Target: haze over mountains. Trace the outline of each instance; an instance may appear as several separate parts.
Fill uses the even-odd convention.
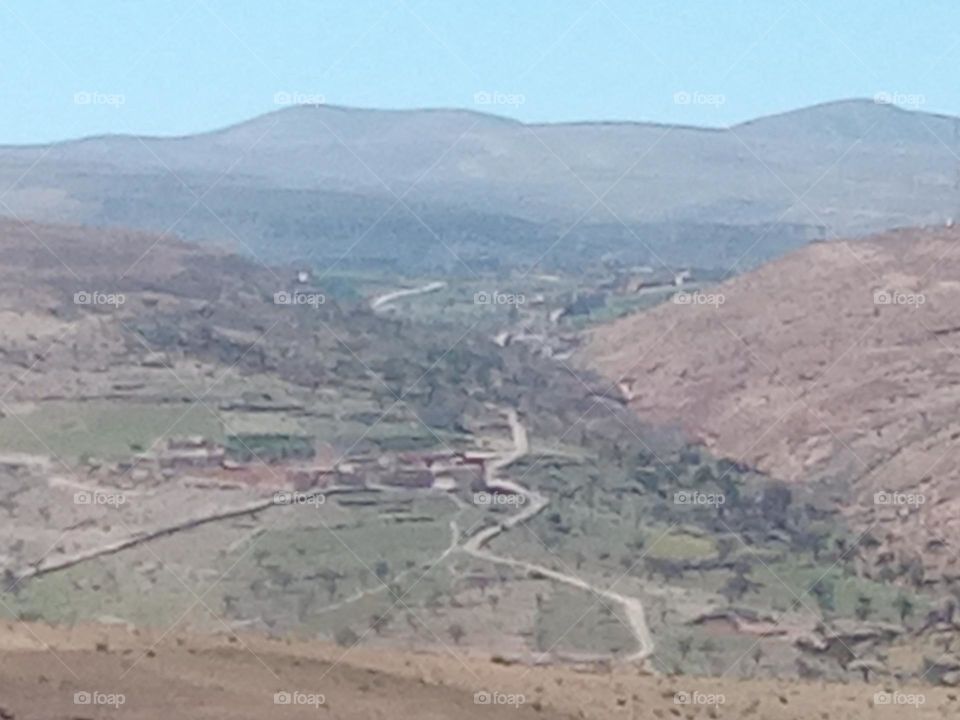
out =
[[[600,259],[728,269],[751,267],[821,236],[857,234],[900,226],[942,223],[958,211],[957,119],[909,111],[863,99],[818,105],[720,130],[638,123],[590,123],[530,125],[490,115],[458,110],[384,111],[307,105],[287,108],[224,129],[181,138],[97,137],[43,146],[0,148],[1,211],[25,219],[136,228],[226,243],[266,260],[306,259],[417,272],[440,269],[462,273],[520,266],[575,266]]]

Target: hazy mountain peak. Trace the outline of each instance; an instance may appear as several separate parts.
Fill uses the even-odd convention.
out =
[[[369,134],[392,132],[463,132],[473,127],[488,128],[492,127],[520,125],[519,121],[474,110],[451,108],[399,109],[383,109],[361,108],[322,104],[318,105],[299,104],[282,108],[215,132],[223,137],[240,139],[274,129],[290,140],[315,138],[318,133],[332,133],[354,137]]]
[[[948,140],[958,120],[925,112],[918,109],[907,109],[896,104],[895,100],[909,101],[911,99],[894,94],[878,93],[877,99],[857,98],[828,102],[756,119],[733,127],[735,131],[748,133],[755,136],[813,136],[842,140],[878,140],[898,142],[938,142],[937,137]],[[922,97],[913,99],[919,104]]]

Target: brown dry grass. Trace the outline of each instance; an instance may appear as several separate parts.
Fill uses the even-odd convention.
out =
[[[880,520],[891,540],[905,539],[919,549],[938,536],[955,543],[960,537],[960,456],[953,452],[960,432],[960,280],[960,233],[956,230],[903,231],[860,241],[816,244],[760,269],[708,290],[726,298],[721,307],[667,304],[596,330],[579,359],[615,379],[623,378],[630,389],[632,407],[646,420],[679,424],[721,455],[744,461],[784,480],[795,481],[827,477],[853,481],[854,495],[847,506],[865,528]],[[923,493],[928,501],[920,509],[877,508],[872,495],[881,490]],[[920,306],[874,304],[875,291],[895,291],[922,295],[926,301]]]
[[[958,707],[955,691],[939,688],[901,688],[902,692],[922,694],[924,702],[919,708],[874,706],[874,694],[884,687],[864,684],[837,685],[794,682],[652,677],[631,668],[585,672],[570,668],[505,666],[460,651],[440,654],[408,653],[360,648],[351,651],[324,644],[270,640],[254,636],[219,638],[171,634],[156,643],[158,638],[113,627],[52,628],[36,625],[7,624],[0,633],[0,705],[18,720],[121,717],[153,720],[166,717],[217,719],[303,717],[366,719],[532,718],[605,720],[651,718],[754,718],[758,720],[840,720],[901,718],[905,712],[917,719],[955,717]],[[73,705],[73,693],[82,690],[124,694],[127,702],[121,710]],[[322,693],[327,700],[324,708],[274,706],[273,693],[285,690]],[[525,695],[527,701],[518,707],[475,705],[472,695],[480,689]],[[673,701],[676,692],[720,693],[725,701],[717,706],[678,705]]]

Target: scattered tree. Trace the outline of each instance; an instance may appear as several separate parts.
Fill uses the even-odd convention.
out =
[[[334,638],[338,646],[345,647],[352,647],[358,643],[360,639],[358,635],[349,627],[347,626],[336,631]]]
[[[895,602],[895,606],[897,609],[901,623],[905,623],[906,619],[913,614],[915,608],[913,603],[905,594],[901,593],[897,598]]]
[[[458,645],[465,635],[465,631],[461,625],[454,623],[449,626],[447,630],[448,634],[456,645]]]
[[[392,617],[388,612],[381,615],[372,615],[370,619],[370,627],[376,635],[380,635],[392,621]]]
[[[788,511],[792,498],[791,491],[784,485],[780,483],[774,483],[764,489],[761,496],[760,507],[763,518],[776,528],[785,528],[788,517]]]
[[[835,586],[832,580],[828,578],[820,578],[814,585],[811,591],[818,603],[822,614],[835,611]]]
[[[748,580],[744,574],[738,572],[729,578],[720,589],[720,593],[727,601],[729,605],[740,600],[750,590],[753,584]]]
[[[702,642],[700,646],[700,650],[703,654],[707,655],[711,654],[715,652],[719,649],[718,645],[709,637]]]
[[[701,487],[713,484],[716,479],[712,470],[709,465],[701,465],[694,474],[694,478],[693,478],[695,485]]]

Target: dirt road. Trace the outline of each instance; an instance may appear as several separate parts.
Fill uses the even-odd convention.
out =
[[[617,603],[624,609],[625,619],[637,643],[637,649],[624,659],[628,662],[645,660],[653,653],[654,643],[646,621],[642,603],[637,599],[613,591],[612,587],[606,588],[596,585],[576,576],[551,569],[541,565],[493,553],[485,548],[493,539],[535,516],[549,504],[549,499],[515,482],[499,477],[500,471],[521,458],[529,451],[529,445],[526,430],[520,421],[515,410],[510,409],[507,413],[513,436],[513,449],[486,465],[486,484],[489,488],[502,490],[523,496],[526,500],[522,510],[503,522],[483,529],[470,537],[462,546],[462,550],[472,556],[486,561],[509,566],[565,584]]]
[[[371,301],[370,305],[371,309],[375,311],[385,309],[393,301],[406,297],[419,295],[437,291],[446,287],[447,283],[443,281],[436,281],[416,288],[404,289],[394,291],[378,296]]]

